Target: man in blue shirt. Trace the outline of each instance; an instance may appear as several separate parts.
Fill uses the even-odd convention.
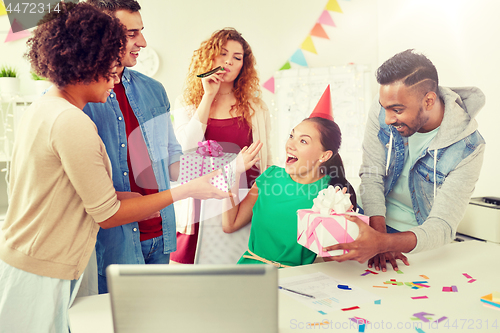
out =
[[[112,164],[114,186],[120,199],[149,194],[170,189],[170,179],[176,180],[178,175],[179,161],[182,149],[175,136],[170,118],[170,104],[163,86],[157,81],[138,72],[128,69],[136,64],[140,49],[147,45],[142,33],[143,27],[139,4],[134,0],[88,0],[87,2],[118,18],[127,29],[128,43],[118,71],[121,80],[110,93],[106,103],[102,104],[89,103],[84,109],[85,113],[95,122]],[[109,229],[102,229],[98,232],[96,247],[99,293],[107,293],[106,275],[105,268],[111,264],[168,264],[170,253],[176,250],[176,233],[174,209],[171,205],[145,220]]]

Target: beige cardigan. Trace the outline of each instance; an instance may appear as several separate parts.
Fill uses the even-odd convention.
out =
[[[184,151],[198,147],[198,142],[204,141],[204,135],[207,125],[200,122],[191,116],[195,110],[194,106],[185,106],[182,97],[176,98],[174,109],[172,112],[174,130],[178,141],[181,145]],[[255,112],[251,119],[252,125],[252,138],[254,143],[258,140],[263,141],[263,146],[258,155],[260,159],[257,165],[262,173],[268,166],[272,165],[272,161],[270,141],[270,129],[271,125],[269,112],[264,102],[260,105],[250,102]],[[174,203],[176,217],[177,231],[186,234],[193,234],[194,212],[194,199],[186,199]]]
[[[14,267],[38,275],[70,280],[79,278],[86,266],[93,251],[99,226],[97,222],[102,222],[116,213],[120,206],[111,178],[111,165],[104,145],[97,133],[96,126],[87,115],[64,99],[44,95],[27,109],[16,137],[12,159],[9,192],[10,201],[5,221],[0,232],[0,259]]]

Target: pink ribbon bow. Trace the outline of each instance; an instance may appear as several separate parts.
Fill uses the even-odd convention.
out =
[[[332,209],[329,215],[340,216],[344,216],[345,224],[344,228],[338,223],[324,223],[329,221],[323,217],[315,217],[311,224],[308,220],[308,226],[305,232],[306,242],[306,247],[309,248],[315,241],[317,244],[319,252],[318,255],[322,257],[327,257],[332,256],[327,252],[323,251],[323,246],[320,242],[318,237],[316,233],[316,229],[319,224],[323,224],[326,230],[336,239],[338,243],[347,243],[355,240],[347,233],[347,220],[344,214],[336,214]],[[343,250],[344,255],[348,250]],[[312,214],[310,214],[308,218],[309,219]],[[302,236],[302,234],[298,237]]]
[[[216,157],[224,155],[223,148],[214,140],[206,140],[208,141],[198,142],[198,149],[195,151],[199,154],[203,156],[209,156]]]

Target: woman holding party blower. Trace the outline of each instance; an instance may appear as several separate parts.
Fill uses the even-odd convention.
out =
[[[111,179],[111,165],[104,145],[98,135],[95,124],[81,111],[88,102],[105,102],[118,79],[116,75],[116,65],[123,54],[127,40],[124,27],[118,20],[85,3],[60,3],[59,12],[53,11],[44,18],[28,41],[28,58],[34,71],[52,82],[54,86],[26,110],[16,136],[10,169],[9,206],[0,234],[0,332],[69,332],[68,311],[76,295],[83,273],[94,248],[99,227],[108,228],[143,219],[175,201],[190,196],[202,199],[213,197],[221,198],[230,196],[209,184],[214,172],[174,189],[147,196],[120,201]]]
[[[225,232],[231,233],[252,222],[248,249],[240,259],[238,264],[272,264],[278,267],[294,266],[313,263],[316,257],[315,253],[297,243],[297,209],[310,209],[319,192],[330,185],[337,186],[349,192],[352,205],[356,207],[355,192],[345,178],[343,166],[338,154],[341,141],[341,131],[331,115],[331,106],[327,105],[330,110],[315,110],[310,118],[304,120],[293,129],[285,147],[287,156],[285,168],[274,166],[270,167],[258,178],[247,196],[233,208],[229,200],[224,199],[223,227]]]
[[[232,28],[226,28],[214,32],[209,39],[205,40],[193,54],[183,96],[177,100],[173,113],[175,134],[183,149],[187,150],[198,147],[198,142],[205,140],[215,140],[223,146],[225,151],[235,153],[259,140],[264,144],[258,155],[260,162],[246,172],[246,183],[241,187],[250,188],[255,180],[272,162],[269,142],[270,124],[269,113],[262,99],[256,68],[256,63],[251,47],[238,31]],[[199,228],[198,221],[194,214],[194,202],[176,203],[176,217],[178,226],[182,227],[177,234],[177,251],[171,254],[171,260],[180,263],[194,263]]]

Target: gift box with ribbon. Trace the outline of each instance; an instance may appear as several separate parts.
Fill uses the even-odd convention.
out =
[[[208,140],[203,142],[198,142],[198,149],[194,152],[188,153],[181,156],[180,163],[180,170],[179,181],[183,184],[201,176],[216,170],[222,169],[222,173],[212,179],[211,183],[222,191],[228,192],[235,180],[235,176],[233,171],[235,166],[231,164],[235,159],[237,154],[223,152],[223,150],[219,143],[214,140]]]
[[[348,194],[341,193],[341,190],[330,185],[327,189],[320,191],[317,198],[313,199],[313,205],[312,209],[302,209],[297,211],[298,219],[298,243],[304,246],[322,257],[326,257],[344,254],[347,250],[338,250],[325,252],[322,248],[341,243],[348,243],[353,241],[357,238],[359,231],[357,224],[346,219],[344,215],[353,215],[358,217],[367,224],[369,224],[369,217],[353,212],[347,211],[351,206],[351,202]]]

